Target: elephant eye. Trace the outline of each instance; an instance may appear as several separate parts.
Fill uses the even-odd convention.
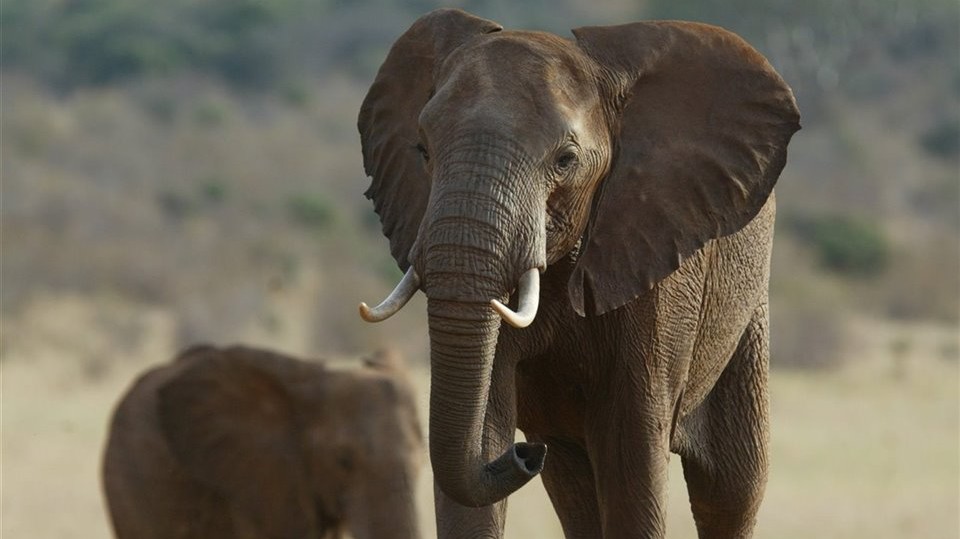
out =
[[[567,171],[577,164],[578,160],[577,154],[571,150],[566,150],[558,155],[555,165],[558,171],[563,172]]]
[[[417,143],[416,148],[421,155],[424,161],[429,161],[429,154],[427,148],[421,143]]]

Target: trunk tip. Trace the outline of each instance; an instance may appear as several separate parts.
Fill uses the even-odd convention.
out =
[[[459,504],[469,507],[482,507],[502,500],[523,486],[543,470],[547,448],[543,443],[517,442],[498,458],[482,467],[480,475],[472,478],[467,474],[450,475],[438,473],[435,466],[435,480],[442,491]]]
[[[527,472],[531,478],[540,473],[543,469],[544,464],[547,451],[547,446],[541,443],[517,442],[513,447],[513,456],[519,468]]]

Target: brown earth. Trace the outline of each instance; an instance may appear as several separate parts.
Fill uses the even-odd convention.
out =
[[[957,508],[960,504],[958,445],[958,328],[933,326],[906,326],[860,321],[852,325],[846,354],[852,356],[839,371],[804,372],[778,371],[772,375],[773,449],[771,477],[756,537],[798,538],[903,537],[958,537]],[[173,316],[163,310],[145,310],[101,297],[94,301],[79,296],[50,298],[36,302],[16,320],[2,320],[2,440],[3,474],[1,535],[6,538],[56,537],[65,539],[110,537],[98,475],[107,422],[115,402],[140,371],[171,356],[175,331]],[[559,524],[538,480],[510,498],[508,538],[560,538]],[[671,463],[669,537],[695,537],[678,459]],[[251,331],[244,341],[304,354],[308,338],[293,331],[271,339]],[[427,471],[419,486],[424,526],[429,535],[433,533],[431,480]],[[423,363],[412,359],[425,415],[429,379]],[[402,345],[410,358],[426,344],[421,338]]]

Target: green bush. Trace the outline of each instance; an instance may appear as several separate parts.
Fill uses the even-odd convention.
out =
[[[957,158],[960,154],[960,119],[949,117],[943,119],[920,136],[919,142],[922,148],[927,152],[932,155],[943,158]]]
[[[857,277],[869,277],[879,275],[885,271],[889,263],[890,251],[888,241],[880,228],[872,222],[847,216],[830,215],[826,216],[788,219],[788,227],[803,241],[814,249],[819,262],[826,269],[846,276]]]
[[[187,0],[169,0],[162,2],[143,0],[72,0],[66,3],[47,0],[5,0],[3,10],[0,56],[5,67],[18,67],[41,75],[67,88],[87,84],[107,84],[137,76],[168,73],[183,69],[209,72],[239,86],[257,86],[273,79],[280,65],[281,52],[269,43],[265,34],[286,16],[291,17],[293,0],[209,0],[202,2]]]
[[[299,194],[288,199],[287,204],[287,214],[293,222],[306,228],[319,229],[324,229],[330,226],[334,221],[334,212],[331,203],[326,199],[318,195],[312,194]]]
[[[220,103],[212,101],[206,101],[198,105],[193,112],[194,121],[198,125],[204,127],[211,128],[220,126],[226,121],[228,114],[227,108]]]
[[[163,189],[156,195],[156,202],[162,214],[175,221],[196,216],[202,211],[222,205],[227,198],[228,192],[226,184],[214,177],[209,177],[202,180],[197,184],[195,193],[187,193],[171,189]]]
[[[214,177],[210,177],[202,181],[199,186],[199,196],[204,202],[210,205],[220,205],[227,197],[227,187],[224,182]]]
[[[301,82],[286,82],[280,89],[280,96],[284,103],[294,108],[304,108],[311,102],[311,95],[309,86],[305,83]]]

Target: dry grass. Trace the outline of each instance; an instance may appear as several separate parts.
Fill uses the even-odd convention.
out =
[[[958,392],[957,329],[870,324],[857,326],[859,332],[850,341],[859,353],[840,370],[814,374],[775,372],[772,380],[774,433],[771,479],[757,530],[757,537],[797,538],[902,537],[949,538],[958,536]],[[170,356],[175,331],[172,315],[164,311],[136,309],[121,303],[101,300],[97,305],[79,298],[56,298],[30,309],[27,318],[3,322],[3,482],[1,535],[8,538],[47,537],[88,539],[110,536],[97,477],[108,417],[116,401],[139,371]],[[511,497],[507,537],[560,538],[559,524],[538,481]],[[677,458],[672,463],[669,537],[695,537]],[[246,342],[272,345],[299,352],[309,347],[306,335],[288,334],[282,343],[251,333]],[[104,331],[118,318],[141,330],[140,338],[121,346]],[[420,486],[424,526],[429,535],[433,530],[430,477],[426,474]],[[425,409],[428,376],[421,364],[415,373]],[[401,346],[409,353],[425,344],[413,337]]]

